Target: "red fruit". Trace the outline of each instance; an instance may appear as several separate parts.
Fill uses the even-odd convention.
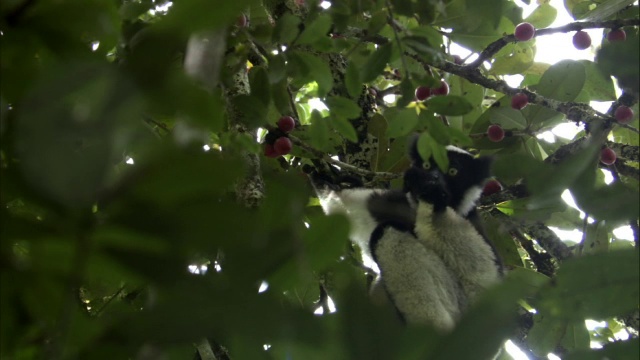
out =
[[[275,158],[275,157],[279,156],[279,155],[274,148],[275,147],[271,144],[266,143],[264,149],[264,155],[271,158]]]
[[[600,159],[601,162],[606,165],[611,165],[615,163],[617,158],[615,151],[610,148],[606,147],[607,148],[602,149]]]
[[[292,148],[292,143],[290,139],[286,137],[279,137],[274,143],[273,147],[275,151],[278,155],[284,155],[289,154]]]
[[[431,89],[425,86],[419,86],[415,91],[415,96],[417,100],[422,101],[428,98],[431,94]]]
[[[487,182],[484,186],[482,194],[486,196],[491,195],[498,192],[502,190],[502,186],[497,180],[493,179]]]
[[[526,94],[522,93],[518,93],[512,97],[511,102],[511,106],[513,109],[520,110],[526,106],[527,106],[528,102],[528,98]]]
[[[495,142],[499,142],[503,140],[505,136],[505,132],[504,131],[500,125],[497,125],[493,124],[495,125],[490,125],[488,128],[487,133],[489,140]]]
[[[589,48],[591,44],[591,39],[588,33],[587,33],[583,31],[578,31],[574,34],[573,39],[573,44],[575,48],[579,50],[583,50]]]
[[[525,22],[523,22],[516,26],[514,34],[515,38],[519,41],[527,41],[533,38],[535,34],[535,28],[532,24]]]
[[[446,95],[449,93],[449,86],[447,82],[443,80],[441,80],[441,84],[440,87],[431,89],[431,93],[433,96]]]
[[[622,124],[626,124],[630,122],[633,118],[634,114],[632,109],[626,106],[622,105],[615,110],[614,116],[618,122]]]
[[[453,59],[455,64],[459,65],[463,64],[463,59],[458,55],[453,55]]]
[[[295,128],[295,120],[290,116],[283,116],[278,120],[277,124],[279,129],[284,132],[287,133],[291,131]]]
[[[245,14],[242,14],[237,18],[236,22],[236,26],[240,28],[242,28],[246,27],[248,23],[248,19],[246,15]]]
[[[626,32],[622,29],[615,29],[610,31],[607,35],[607,39],[611,42],[622,41],[626,40]]]

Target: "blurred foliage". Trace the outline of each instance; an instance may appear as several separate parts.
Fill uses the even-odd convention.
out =
[[[537,310],[527,344],[539,356],[561,349],[567,359],[634,358],[639,341],[614,342],[623,326],[613,318],[638,310],[638,251],[612,234],[616,227],[638,219],[638,181],[624,174],[613,185],[606,185],[596,164],[599,148],[585,148],[554,166],[543,161],[567,140],[548,143],[535,136],[572,120],[544,106],[530,105],[521,111],[511,109],[509,97],[421,63],[451,62],[451,41],[477,53],[522,22],[522,9],[509,0],[383,1],[333,0],[329,9],[320,8],[317,0],[180,0],[7,0],[0,3],[0,134],[1,138],[0,357],[4,359],[174,359],[191,358],[200,339],[213,339],[237,359],[474,359],[488,356],[516,330],[515,302]],[[379,145],[364,156],[369,171],[400,174],[407,167],[406,144],[409,135],[420,130],[420,153],[434,155],[440,167],[447,168],[444,146],[454,144],[498,156],[494,172],[505,186],[525,180],[531,196],[495,206],[508,217],[546,221],[548,225],[586,231],[583,256],[563,262],[553,280],[537,272],[530,259],[496,218],[487,214],[487,230],[512,271],[505,282],[488,292],[449,335],[437,334],[433,329],[403,326],[391,308],[368,301],[365,275],[347,240],[349,228],[344,216],[324,216],[302,169],[319,158],[318,153],[344,154],[370,137]],[[485,76],[525,75],[522,85],[548,98],[567,102],[614,101],[614,77],[623,89],[638,92],[638,28],[626,28],[627,42],[602,44],[595,62],[568,60],[553,65],[534,63],[535,40],[507,45],[493,57]],[[189,35],[204,30],[225,31],[226,41],[219,89],[204,89],[184,73],[183,62]],[[299,123],[292,135],[318,151],[294,145],[292,154],[275,160],[263,156],[255,128],[273,128],[280,115],[295,115]],[[603,20],[638,16],[633,1],[564,1],[574,19]],[[237,201],[237,184],[255,172],[246,154],[259,158],[264,200],[252,209]],[[543,1],[525,20],[543,28],[553,22],[558,11]],[[442,79],[449,84],[450,94],[416,102],[416,86],[438,87]],[[559,196],[568,188],[595,223],[584,227],[579,212],[565,206]],[[611,138],[619,144],[638,146],[638,133],[614,125]],[[490,142],[484,135],[489,124],[498,124],[513,134],[500,142]],[[607,320],[607,327],[587,331],[584,319]],[[248,74],[244,91],[238,91],[237,77]],[[639,159],[618,159],[637,171]],[[246,28],[236,24],[243,11],[249,22]],[[338,310],[328,314],[327,292]],[[590,341],[605,345],[598,351],[589,350]],[[631,127],[639,128],[637,105]],[[312,315],[320,307],[325,315]]]

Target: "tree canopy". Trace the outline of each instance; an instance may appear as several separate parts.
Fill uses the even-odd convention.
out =
[[[487,359],[508,338],[534,360],[552,353],[563,359],[635,359],[639,350],[639,121],[639,6],[632,0],[563,0],[573,22],[552,28],[558,9],[543,0],[525,17],[521,6],[532,1],[421,0],[13,0],[0,3],[0,136],[1,140],[0,357],[8,359],[180,359],[197,357],[204,359]],[[362,264],[358,250],[348,241],[349,223],[344,216],[324,215],[307,173],[354,177],[368,188],[397,188],[408,165],[407,141],[416,132],[421,156],[433,156],[440,168],[447,169],[446,145],[456,145],[477,154],[495,156],[494,180],[478,204],[489,235],[509,270],[504,282],[486,292],[450,335],[401,323],[392,308],[370,301],[366,288],[374,274]],[[576,33],[572,42],[557,45],[595,52],[594,60],[567,59],[554,64],[536,62],[537,39]],[[580,130],[573,138],[545,137],[552,129],[570,124]],[[556,229],[581,232],[580,242],[561,240]],[[586,29],[603,29],[602,39],[590,39]],[[592,108],[593,101],[610,103],[607,112]],[[577,207],[562,199],[569,191]],[[466,58],[455,51],[461,47],[471,52]],[[630,238],[619,236],[621,228],[629,230]]]

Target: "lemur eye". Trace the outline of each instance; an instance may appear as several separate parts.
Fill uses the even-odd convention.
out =
[[[458,172],[458,169],[454,168],[449,168],[448,173],[451,176],[456,176]]]
[[[427,170],[429,170],[431,167],[431,163],[427,161],[428,162],[424,162],[423,164],[423,168]]]

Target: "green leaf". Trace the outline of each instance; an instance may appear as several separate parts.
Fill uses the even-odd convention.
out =
[[[394,108],[390,108],[385,111],[384,115],[387,120],[388,127],[387,130],[387,136],[391,138],[397,138],[408,134],[413,131],[418,123],[418,116],[416,113],[415,109],[407,108],[402,109]]]
[[[286,76],[286,66],[285,61],[282,55],[278,55],[270,58],[269,61],[268,72],[269,70],[269,80],[271,84],[280,83]]]
[[[585,239],[582,245],[583,254],[595,253],[604,252],[608,251],[610,242],[609,235],[609,231],[603,222],[595,222],[591,224],[587,224],[585,234]]]
[[[436,350],[428,357],[421,357],[435,360],[464,359],[488,359],[495,356],[505,339],[509,337],[517,327],[516,314],[516,302],[527,292],[527,286],[517,281],[508,278],[500,284],[487,290],[476,302],[463,317],[452,333],[447,336],[443,341],[439,341]],[[477,336],[480,332],[483,336]]]
[[[551,316],[539,314],[534,315],[534,325],[527,337],[527,343],[532,351],[539,356],[544,356],[553,351],[565,335],[568,321]]]
[[[638,255],[635,250],[620,250],[575,258],[565,261],[557,272],[556,281],[540,293],[540,309],[546,314],[565,319],[603,318],[626,314],[638,308],[637,300],[640,295],[640,275],[637,270],[640,265]]]
[[[520,266],[508,271],[508,277],[513,280],[521,283],[526,286],[528,290],[526,292],[527,296],[526,299],[528,300],[532,297],[536,295],[544,286],[548,284],[551,280],[550,278],[534,270],[528,269]],[[535,302],[531,305],[535,306]],[[510,242],[514,243],[513,240]]]
[[[517,42],[519,43],[511,44],[504,48],[506,50],[512,50],[505,54],[497,57],[493,63],[489,73],[495,75],[504,75],[521,74],[527,71],[534,63],[535,51],[531,44],[527,42]]]
[[[349,119],[358,118],[361,114],[362,111],[358,105],[353,101],[349,99],[343,97],[337,96],[331,96],[326,98],[324,102],[325,102],[330,111],[336,115]]]
[[[350,141],[354,143],[358,142],[357,134],[353,126],[347,119],[342,116],[338,115],[333,115],[332,113],[331,120],[332,124],[335,129],[345,138]]]
[[[393,139],[389,146],[389,151],[385,152],[381,162],[380,169],[382,171],[397,173],[403,172],[410,164],[409,160],[407,156],[407,137],[401,137]]]
[[[523,199],[516,199],[504,202],[497,205],[497,209],[510,216],[517,218],[525,218],[530,221],[535,220],[542,221],[547,219],[552,213],[565,211],[567,205],[557,197],[555,199],[549,200],[545,199],[545,203],[539,204],[535,203],[535,206],[531,206],[532,200],[527,198]]]
[[[289,44],[295,39],[299,32],[300,18],[295,16],[288,12],[285,12],[277,21],[275,29],[273,33],[274,42],[279,43]]]
[[[450,35],[453,41],[473,51],[479,52],[492,42],[506,34],[513,33],[515,26],[509,19],[503,16],[500,20],[498,28],[493,27],[490,23],[484,22],[473,13],[468,13],[467,18],[474,18],[480,22],[477,27],[463,28],[465,27],[453,27],[453,30]],[[460,17],[457,13],[455,17]]]
[[[586,74],[586,80],[585,85],[580,94],[577,96],[576,101],[587,103],[591,101],[614,101],[616,98],[613,81],[610,76],[606,76],[598,66],[596,63],[586,60],[579,60],[585,66]]]
[[[565,335],[561,342],[561,346],[569,351],[584,349],[590,349],[590,335],[584,321],[578,320],[569,323],[566,330]]]
[[[274,104],[279,113],[283,114],[287,114],[291,112],[291,107],[290,96],[287,87],[287,80],[280,80],[282,81],[273,84],[271,90],[272,95]]]
[[[251,92],[251,96],[260,100],[265,106],[269,105],[271,97],[271,92],[269,78],[267,72],[265,68],[261,66],[251,68],[249,72],[249,79]]]
[[[140,16],[148,11],[155,6],[152,2],[145,3],[129,2],[125,2],[120,6],[119,11],[120,16],[125,20],[136,20]]]
[[[15,139],[15,150],[20,160],[19,167],[26,183],[43,196],[65,207],[80,208],[92,205],[104,183],[108,168],[114,159],[119,159],[133,132],[130,124],[139,121],[140,104],[135,93],[128,87],[119,74],[109,67],[98,64],[80,64],[71,62],[63,66],[52,69],[51,76],[42,80],[23,101],[16,115],[15,130],[18,135]]]
[[[561,101],[574,101],[584,87],[586,80],[586,72],[585,65],[581,62],[573,60],[563,60],[550,67],[543,75],[537,87],[537,92],[541,95]]]
[[[304,30],[296,42],[298,44],[302,45],[309,44],[313,44],[322,39],[327,38],[329,32],[331,27],[332,22],[331,17],[327,14],[321,14],[313,20],[310,24],[305,24],[305,28]]]
[[[313,273],[319,273],[323,271],[340,257],[348,243],[348,230],[349,226],[348,221],[343,214],[326,216],[322,215],[313,217],[308,219],[309,227],[302,235],[302,241],[303,251],[296,256],[292,256],[283,264],[275,272],[268,280],[280,290],[285,290],[289,289],[294,285],[303,281],[305,277],[311,279],[313,278]],[[331,239],[327,239],[326,234],[332,234]]]
[[[213,23],[218,26],[232,23],[241,12],[248,7],[251,3],[255,3],[255,0],[242,0],[221,2],[213,2],[206,0],[190,0],[178,2],[174,4],[159,24],[159,26],[165,26],[173,30],[189,33],[211,28]]]
[[[446,172],[449,166],[449,162],[448,153],[446,149],[443,145],[437,143],[427,132],[420,134],[417,145],[419,154],[424,161],[429,161],[429,159],[433,159],[442,172]]]
[[[267,123],[266,116],[268,109],[263,100],[258,97],[247,95],[238,95],[232,99],[232,103],[239,111],[240,121],[252,128],[261,126]]]
[[[449,145],[451,140],[449,132],[449,128],[446,126],[441,118],[432,114],[426,111],[421,111],[419,115],[419,119],[421,124],[423,125],[425,129],[436,141],[442,145]]]
[[[376,34],[387,24],[388,14],[386,10],[380,10],[373,14],[372,14],[371,18],[368,22],[368,34]]]
[[[524,130],[527,125],[526,120],[523,116],[521,111],[516,110],[510,107],[497,107],[492,110],[491,123],[501,125],[505,129]]]
[[[608,19],[620,11],[631,5],[636,1],[632,0],[613,0],[600,3],[598,2],[592,2],[597,6],[581,16],[580,18],[589,21],[598,21]]]
[[[639,201],[640,194],[637,189],[631,188],[620,182],[616,182],[612,184],[594,189],[593,186],[584,186],[577,184],[571,187],[572,192],[579,207],[595,219],[612,221],[617,220],[623,220],[640,216]]]
[[[423,37],[419,36],[405,36],[401,41],[408,46],[418,54],[423,56],[424,60],[429,63],[436,63],[444,61],[444,56],[440,50],[429,45],[428,40]]]
[[[385,118],[376,112],[369,121],[367,130],[369,134],[373,135],[378,141],[378,145],[375,152],[374,151],[370,160],[371,166],[371,171],[378,171],[381,166],[381,162],[386,152],[389,145],[389,141],[386,135],[387,129],[387,122]]]
[[[602,349],[583,350],[579,351],[571,352],[563,356],[564,359],[569,360],[591,360],[614,359],[635,359],[638,354],[638,349],[640,346],[640,342],[638,338],[634,338],[626,341],[619,341],[605,345]]]
[[[532,24],[536,29],[540,29],[545,28],[551,25],[555,21],[557,14],[557,10],[552,6],[548,3],[543,3],[538,6],[528,17],[523,20],[523,22],[527,22]]]
[[[349,61],[347,67],[345,75],[345,85],[347,89],[348,94],[353,98],[357,98],[362,91],[363,86],[360,77],[360,72],[357,66],[353,61]]]
[[[366,83],[370,82],[374,80],[380,75],[381,75],[391,58],[392,50],[393,47],[391,43],[389,43],[379,47],[374,53],[370,55],[368,59],[364,65],[361,72],[361,78],[362,82]]]
[[[329,127],[327,123],[329,119],[324,119],[318,110],[313,110],[311,117],[311,124],[309,130],[310,141],[313,146],[318,149],[326,151],[330,150],[330,142]]]
[[[432,111],[442,115],[451,115],[455,116],[464,115],[472,111],[475,107],[465,98],[460,96],[454,95],[447,95],[445,96],[434,96],[430,98],[425,102],[428,108]]]
[[[609,74],[617,78],[619,88],[638,94],[640,90],[639,80],[640,76],[640,70],[637,65],[640,61],[640,40],[636,31],[628,31],[626,41],[613,42],[603,41],[602,47],[598,51],[596,55],[596,62],[598,66],[605,74]]]
[[[448,170],[449,166],[449,161],[447,149],[443,145],[439,144],[432,139],[428,139],[431,141],[432,156],[440,170],[444,173]]]
[[[212,151],[208,152],[193,152],[181,151],[172,145],[158,150],[151,159],[145,159],[141,166],[145,167],[145,178],[130,191],[143,198],[152,199],[158,204],[168,205],[177,203],[186,199],[206,194],[210,196],[223,194],[239,177],[244,169],[236,167],[231,159],[223,159],[219,154]],[[190,179],[188,182],[183,179]]]
[[[401,108],[405,107],[415,99],[415,87],[413,83],[410,78],[404,77],[400,84],[401,96],[396,103],[396,107]]]
[[[471,134],[479,134],[486,133],[488,128],[491,124],[495,113],[501,108],[510,108],[510,97],[504,96],[492,104],[492,106],[485,110],[479,118],[474,123],[469,132]],[[497,149],[506,148],[512,146],[518,142],[517,137],[506,137],[500,142],[491,142],[487,137],[473,138],[473,146],[480,149]]]
[[[315,81],[318,85],[318,97],[325,97],[333,87],[333,77],[330,69],[327,63],[322,59],[306,52],[298,51],[292,51],[289,55],[289,66],[290,76],[299,78],[297,80],[306,83]]]

